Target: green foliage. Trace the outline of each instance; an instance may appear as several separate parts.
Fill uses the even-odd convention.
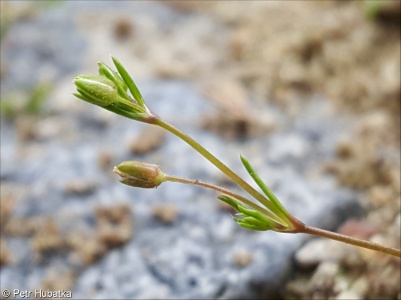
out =
[[[0,39],[2,39],[10,28],[21,19],[28,17],[34,16],[41,11],[53,8],[59,6],[65,2],[65,0],[52,0],[40,1],[37,0],[33,1],[19,1],[22,3],[10,3],[18,1],[0,1],[0,11],[1,15],[0,20]]]
[[[52,89],[50,85],[46,83],[41,83],[36,86],[33,90],[28,93],[11,93],[5,96],[0,103],[1,114],[6,118],[12,119],[21,114],[30,115],[37,115],[43,113],[46,101]]]
[[[273,230],[277,230],[279,231],[284,227],[280,224],[272,220],[271,218],[267,217],[262,213],[256,210],[246,207],[243,205],[239,204],[239,202],[233,198],[225,195],[222,195],[217,198],[231,206],[239,212],[235,215],[237,216],[232,218],[242,227],[247,229],[260,231]]]
[[[364,12],[367,17],[371,19],[375,19],[378,15],[380,12],[381,7],[383,0],[365,0],[364,3]]]

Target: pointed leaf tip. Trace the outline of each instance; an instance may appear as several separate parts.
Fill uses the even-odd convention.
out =
[[[112,56],[112,58],[113,62],[116,67],[118,72],[124,81],[136,101],[141,107],[145,107],[144,101],[140,92],[135,83],[127,71],[124,67],[116,58]]]

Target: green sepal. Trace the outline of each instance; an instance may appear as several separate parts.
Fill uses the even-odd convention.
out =
[[[84,101],[87,101],[86,98],[82,95],[78,93],[73,93],[74,96]]]
[[[149,118],[149,114],[145,108],[141,107],[134,102],[129,100],[127,100],[118,96],[118,101],[117,101],[111,105],[104,107],[106,109],[110,111],[128,118],[139,121],[146,121],[147,118]]]
[[[128,88],[126,84],[117,72],[113,71],[112,69],[102,62],[98,62],[99,72],[99,74],[104,76],[116,84],[119,95],[124,98],[129,99],[129,97],[127,94],[127,90]]]
[[[79,98],[90,103],[103,107],[110,105],[116,101],[118,96],[117,89],[114,83],[106,77],[98,75],[80,75],[74,78],[74,83],[76,86],[78,92],[81,96],[77,98]]]

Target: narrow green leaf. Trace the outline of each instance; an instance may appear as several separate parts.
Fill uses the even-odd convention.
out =
[[[246,229],[257,231],[266,231],[270,229],[261,228],[257,226],[243,222],[237,222],[240,226]]]
[[[216,197],[220,200],[224,202],[232,207],[237,210],[238,210],[238,203],[234,198],[224,195],[219,195],[221,196]]]
[[[240,157],[243,164],[247,171],[256,183],[261,189],[265,194],[273,205],[278,209],[272,211],[277,213],[279,212],[281,217],[285,217],[286,221],[290,215],[289,212],[288,212],[277,198],[270,190],[261,179],[257,173],[255,171],[250,164],[248,160],[247,160],[241,155]],[[268,207],[266,207],[270,209],[272,208]]]
[[[242,223],[243,222],[253,225],[260,227],[265,227],[266,225],[266,224],[257,219],[256,219],[252,217],[246,217],[242,219]]]
[[[120,75],[128,87],[132,95],[137,102],[141,107],[145,107],[144,101],[140,92],[133,80],[129,74],[123,66],[116,58],[112,57],[113,62],[115,65]]]
[[[253,217],[254,218],[260,220],[264,222],[269,222],[270,220],[270,219],[261,213],[257,211],[250,209],[248,209],[240,205],[239,204],[238,209],[241,214],[241,215]]]
[[[260,218],[264,217],[283,226],[287,226],[287,224],[285,221],[275,214],[268,210],[263,214],[253,209],[248,207],[241,204],[235,199],[229,196],[225,195],[221,195],[217,198],[231,206],[239,212],[237,215],[244,217],[248,215],[258,216]]]

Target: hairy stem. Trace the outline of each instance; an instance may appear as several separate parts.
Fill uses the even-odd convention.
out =
[[[355,238],[336,233],[317,228],[311,227],[305,225],[304,228],[300,229],[299,233],[305,233],[335,240],[345,243],[364,248],[392,255],[401,258],[401,251],[397,249],[384,246],[373,242],[362,240]]]

